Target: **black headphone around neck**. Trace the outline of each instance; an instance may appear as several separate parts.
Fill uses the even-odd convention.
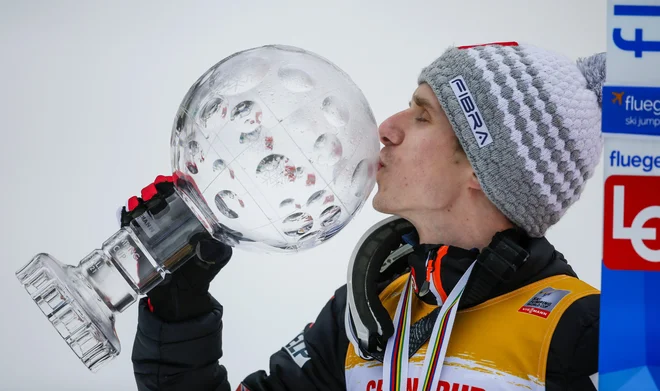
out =
[[[388,340],[394,331],[390,316],[380,301],[376,286],[382,274],[395,265],[399,259],[413,251],[412,246],[402,242],[402,237],[415,229],[411,223],[397,216],[393,216],[383,220],[373,226],[361,237],[352,254],[348,270],[347,293],[346,324],[347,335],[359,354],[364,357],[369,356],[369,352],[384,352]]]
[[[380,300],[378,284],[386,281],[397,274],[404,272],[408,265],[405,256],[414,251],[413,246],[404,242],[403,238],[415,231],[414,225],[402,218],[393,215],[372,226],[359,240],[352,254],[348,270],[347,291],[347,304],[345,314],[345,325],[347,337],[355,348],[356,353],[365,359],[382,357],[389,339],[395,333],[392,319]],[[498,284],[509,280],[515,273],[529,258],[529,253],[517,243],[521,239],[515,229],[496,233],[489,246],[483,249],[476,259],[475,269],[466,289],[462,303],[478,303],[488,298]]]

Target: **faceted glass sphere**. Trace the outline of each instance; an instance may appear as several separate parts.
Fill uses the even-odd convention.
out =
[[[287,46],[269,45],[236,53],[212,67],[194,83],[182,102],[173,127],[171,142],[172,164],[179,192],[206,228],[218,239],[231,245],[249,249],[295,252],[316,246],[334,236],[357,214],[374,188],[380,146],[376,121],[364,95],[347,74],[326,59],[302,49]]]

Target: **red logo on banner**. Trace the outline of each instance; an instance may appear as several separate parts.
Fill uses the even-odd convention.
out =
[[[606,268],[618,270],[633,270],[660,271],[660,177],[652,176],[611,176],[605,181],[604,218],[604,237],[603,258]]]

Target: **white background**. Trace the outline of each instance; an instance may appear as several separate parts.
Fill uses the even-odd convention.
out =
[[[136,324],[136,305],[118,317],[117,330],[124,347],[121,355],[98,373],[92,375],[62,341],[17,281],[13,273],[39,252],[47,252],[65,263],[75,264],[117,230],[115,210],[159,174],[169,174],[169,136],[177,106],[193,82],[213,64],[236,51],[271,43],[294,45],[318,53],[344,69],[363,90],[379,122],[405,107],[416,86],[417,73],[449,46],[507,40],[528,41],[575,58],[605,50],[606,2],[601,0],[521,1],[361,1],[255,0],[242,2],[218,1],[200,2],[122,1],[111,5],[88,1],[6,1],[0,5],[0,101],[3,177],[1,198],[3,271],[0,276],[0,293],[3,298],[0,327],[0,390],[135,390],[130,355]],[[372,224],[384,216],[373,211],[370,204],[336,237],[326,245],[296,256],[262,256],[237,250],[231,262],[213,282],[212,292],[225,306],[224,359],[233,388],[251,371],[268,368],[268,357],[295,336],[345,281],[347,262],[356,240]],[[602,183],[601,166],[580,200],[548,235],[552,242],[565,254],[584,281],[600,287]]]

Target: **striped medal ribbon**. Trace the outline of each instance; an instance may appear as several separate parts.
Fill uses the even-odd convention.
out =
[[[408,372],[409,338],[411,323],[411,313],[413,289],[412,274],[408,280],[400,297],[394,319],[394,333],[386,345],[383,367],[383,391],[407,391]],[[429,342],[422,372],[423,376],[423,385],[420,391],[427,391],[436,390],[440,377],[448,344],[455,319],[459,302],[475,263],[474,261],[458,282],[442,305],[440,312],[434,326]],[[431,277],[431,283],[434,293],[438,291]]]

